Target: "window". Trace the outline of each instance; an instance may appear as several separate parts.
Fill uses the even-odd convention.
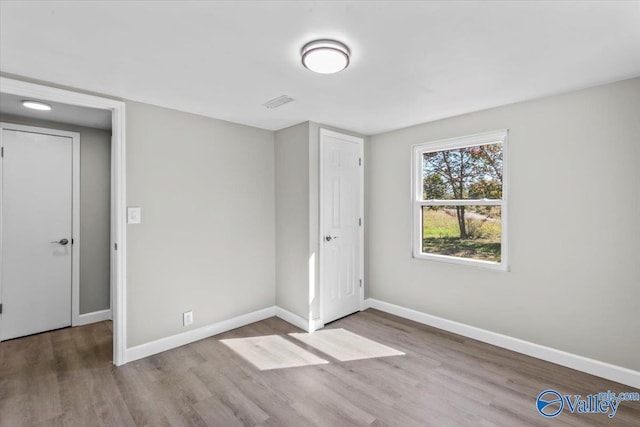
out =
[[[483,266],[507,271],[507,197],[506,162],[507,130],[493,132],[420,144],[413,146],[413,255],[417,258]]]

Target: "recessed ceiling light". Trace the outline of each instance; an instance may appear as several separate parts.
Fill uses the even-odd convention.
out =
[[[47,111],[49,111],[53,108],[49,105],[41,102],[26,100],[22,100],[22,104],[24,107],[36,110]]]
[[[350,51],[347,46],[340,42],[332,40],[316,40],[306,44],[302,49],[302,64],[308,69],[317,73],[326,74],[336,73],[343,70],[349,65],[350,57]]]

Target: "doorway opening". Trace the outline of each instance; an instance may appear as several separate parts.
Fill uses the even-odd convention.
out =
[[[104,235],[109,244],[104,256],[108,257],[107,276],[110,276],[108,296],[104,296],[104,288],[101,302],[97,304],[85,298],[80,299],[81,292],[74,293],[71,325],[76,326],[112,318],[113,342],[113,364],[118,365],[126,363],[126,329],[125,320],[126,298],[126,234],[124,213],[125,197],[125,104],[119,101],[7,78],[0,78],[0,92],[3,101],[18,97],[22,100],[33,100],[48,103],[58,103],[76,112],[80,109],[93,110],[108,114],[111,140],[107,155],[110,187],[108,191],[110,218]],[[74,258],[80,252],[71,250],[72,246],[81,244],[76,239],[79,234],[79,228],[70,231],[72,242],[65,236],[51,240],[51,245],[61,259],[66,252],[75,253]],[[9,135],[13,137],[42,138],[46,136],[55,137],[50,125],[37,129],[18,129],[12,124],[14,132],[23,133]],[[77,261],[73,264],[74,274],[74,286],[81,276],[79,269],[81,264]],[[74,123],[78,116],[67,117],[63,114],[56,122]],[[60,146],[64,146],[66,138],[74,139],[67,130],[67,135],[58,135]],[[79,215],[80,203],[76,203],[71,205],[77,218]],[[79,168],[72,168],[73,174],[79,173]],[[104,309],[105,297],[108,301],[108,307]],[[79,149],[72,156],[79,155]],[[12,116],[6,111],[2,114]],[[82,305],[84,315],[80,314]],[[75,182],[79,182],[78,175]],[[67,292],[61,288],[60,292]]]

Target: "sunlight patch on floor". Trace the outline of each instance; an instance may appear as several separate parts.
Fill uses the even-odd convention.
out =
[[[348,361],[381,357],[404,355],[404,353],[387,346],[341,328],[339,329],[330,329],[318,331],[311,333],[290,333],[289,335],[322,352],[340,361]]]
[[[325,364],[329,362],[300,347],[280,336],[276,335],[263,336],[243,338],[225,339],[219,341],[224,344],[260,370],[266,370]]]

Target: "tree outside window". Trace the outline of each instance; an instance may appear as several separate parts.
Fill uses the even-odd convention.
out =
[[[506,131],[495,133],[479,135],[418,145],[414,147],[414,162],[416,171],[414,177],[416,199],[415,212],[417,226],[414,253],[418,257],[453,259],[477,261],[504,267],[504,253],[503,218],[506,213],[504,175],[504,151],[506,140]]]

